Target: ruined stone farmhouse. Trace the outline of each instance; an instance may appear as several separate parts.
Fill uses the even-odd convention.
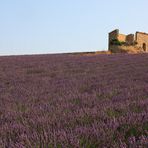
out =
[[[148,52],[148,33],[138,32],[136,32],[134,36],[134,34],[123,35],[125,34],[120,34],[118,29],[115,30],[109,33],[109,48],[108,46],[109,51],[113,52],[114,53],[126,52],[131,53],[144,53]]]

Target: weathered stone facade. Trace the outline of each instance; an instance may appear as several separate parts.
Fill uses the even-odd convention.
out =
[[[118,29],[115,30],[109,33],[109,51],[113,52],[114,53],[124,52],[133,53],[143,53],[148,52],[148,34],[146,33],[140,32],[136,32],[135,36],[134,34],[124,35],[125,34],[120,34]]]

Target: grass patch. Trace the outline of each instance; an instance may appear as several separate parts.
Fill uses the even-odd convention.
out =
[[[120,94],[119,90],[115,89],[113,90],[108,91],[110,92],[98,92],[96,93],[96,97],[101,100],[106,99],[111,99],[115,96],[119,95]]]
[[[99,144],[97,140],[90,140],[87,138],[83,138],[85,137],[81,138],[79,142],[80,142],[80,148],[98,148],[99,146]]]
[[[25,104],[17,103],[16,104],[17,111],[24,113],[28,111],[28,108]]]
[[[74,98],[72,101],[72,103],[76,105],[80,105],[81,103],[81,102],[80,98]]]
[[[75,124],[82,125],[89,125],[94,121],[93,117],[92,117],[88,115],[85,115],[81,117],[75,119]]]
[[[135,104],[132,104],[129,106],[131,111],[135,113],[140,113],[144,110],[143,109],[142,107]]]
[[[109,117],[114,118],[115,116],[115,118],[120,116],[123,115],[124,111],[120,109],[115,109],[109,108],[109,110],[108,108],[106,112]]]

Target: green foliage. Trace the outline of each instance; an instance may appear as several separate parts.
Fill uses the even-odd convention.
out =
[[[120,41],[117,39],[112,39],[110,43],[112,45],[116,45],[121,46],[125,44],[125,42],[121,41]]]
[[[73,104],[76,105],[80,105],[81,103],[81,99],[79,98],[74,98],[72,101]]]
[[[145,122],[142,127],[142,128],[144,135],[148,136],[148,135],[146,131],[148,131],[148,122]]]
[[[143,134],[137,129],[139,128],[133,126],[129,128],[125,133],[125,139],[129,139],[127,138],[134,136],[134,137],[138,137]]]
[[[119,109],[108,109],[106,112],[108,116],[113,118],[114,117],[118,117],[122,115],[123,113],[123,111]]]
[[[137,125],[123,124],[118,127],[113,135],[113,139],[116,143],[118,139],[118,136],[122,134],[123,135],[123,139],[128,145],[128,139],[131,137],[135,137],[137,140],[140,136],[145,135],[143,136],[148,136],[147,133],[148,128],[148,124],[147,122],[142,125]]]
[[[96,141],[94,140],[89,140],[88,138],[84,138],[84,137],[80,139],[80,148],[85,148],[83,147],[88,148],[98,148],[99,146],[99,144],[97,140]]]
[[[93,118],[92,117],[88,115],[84,115],[84,116],[78,119],[77,118],[77,123],[78,123],[82,125],[88,125],[92,123],[93,122]]]

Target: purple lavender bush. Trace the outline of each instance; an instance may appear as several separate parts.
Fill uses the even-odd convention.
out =
[[[0,146],[3,148],[7,147],[16,148],[34,147],[38,148],[42,148],[46,147],[51,148],[68,148],[72,147],[89,148],[107,147],[112,148],[124,148],[128,147],[135,148],[148,146],[148,54],[130,55],[126,54],[108,55],[84,56],[77,56],[65,54],[66,55],[49,55],[27,56],[0,57]]]

